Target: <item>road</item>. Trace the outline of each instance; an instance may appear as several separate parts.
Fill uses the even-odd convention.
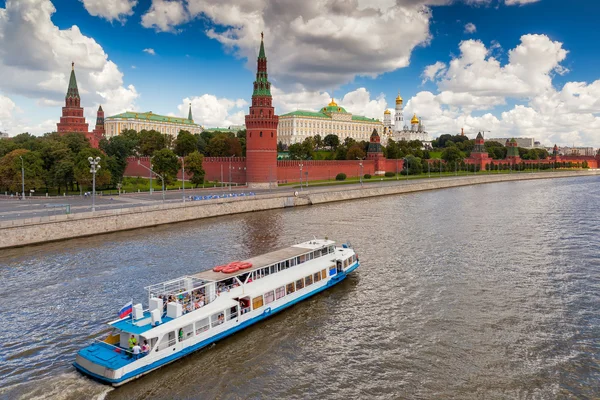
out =
[[[0,222],[12,220],[35,218],[64,214],[66,209],[60,205],[70,205],[70,213],[90,212],[92,208],[92,197],[75,196],[57,197],[38,197],[34,196],[21,201],[15,198],[0,198]],[[359,183],[338,185],[317,185],[311,186],[309,182],[309,187],[302,190],[297,186],[285,186],[269,189],[250,190],[244,187],[232,188],[221,188],[189,189],[185,191],[186,197],[193,196],[202,196],[212,194],[219,195],[233,193],[253,193],[257,196],[272,193],[290,194],[308,192],[312,193],[327,191],[349,190],[362,187]],[[162,203],[162,192],[156,190],[152,195],[147,192],[141,193],[129,193],[122,195],[96,196],[96,211],[144,206]],[[395,180],[379,181],[372,179],[364,186],[371,187],[384,186],[422,182],[424,179],[407,180]],[[174,190],[165,192],[165,203],[171,203],[183,202],[183,192]],[[463,179],[468,176],[447,176],[440,179]]]

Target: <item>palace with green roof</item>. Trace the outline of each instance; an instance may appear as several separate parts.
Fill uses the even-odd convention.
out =
[[[357,115],[353,115],[340,106],[333,99],[330,103],[316,112],[299,110],[288,113],[280,116],[278,126],[278,138],[281,143],[286,146],[297,143],[301,143],[307,138],[319,135],[323,138],[330,134],[337,135],[342,142],[348,137],[358,141],[368,141],[374,129],[380,134],[383,134],[383,125],[380,120]]]
[[[190,104],[188,118],[173,117],[160,115],[150,112],[133,112],[129,111],[105,118],[104,123],[106,137],[111,137],[119,134],[124,130],[132,129],[138,132],[145,130],[154,130],[164,134],[168,134],[176,137],[180,130],[186,130],[193,134],[200,133],[203,131],[203,127],[195,123],[193,119]]]

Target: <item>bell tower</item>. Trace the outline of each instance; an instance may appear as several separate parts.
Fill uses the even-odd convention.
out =
[[[267,60],[264,48],[263,34],[261,32],[261,41],[257,64],[257,69],[252,98],[252,103],[249,109],[249,114],[245,116],[246,128],[246,156],[247,180],[249,188],[267,188],[277,184],[277,136],[278,116],[275,115],[267,72]]]

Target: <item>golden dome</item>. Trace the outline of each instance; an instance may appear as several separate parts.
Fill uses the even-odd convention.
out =
[[[329,102],[328,107],[336,107],[338,106],[337,103],[336,104],[334,100],[332,97],[330,104]]]
[[[411,120],[411,124],[419,124],[419,118],[415,115],[417,114],[414,114],[412,119]]]
[[[398,94],[398,95],[396,99],[396,104],[402,104],[403,102],[402,96],[401,98],[399,91]]]
[[[391,113],[387,108],[384,112],[385,115],[390,115]]]

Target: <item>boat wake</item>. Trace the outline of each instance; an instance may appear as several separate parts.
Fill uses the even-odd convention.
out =
[[[114,389],[108,386],[100,384],[85,378],[74,371],[52,377],[33,380],[6,387],[0,389],[0,398],[5,398],[25,400],[39,400],[48,399],[69,400],[84,399],[104,400],[108,393]]]

